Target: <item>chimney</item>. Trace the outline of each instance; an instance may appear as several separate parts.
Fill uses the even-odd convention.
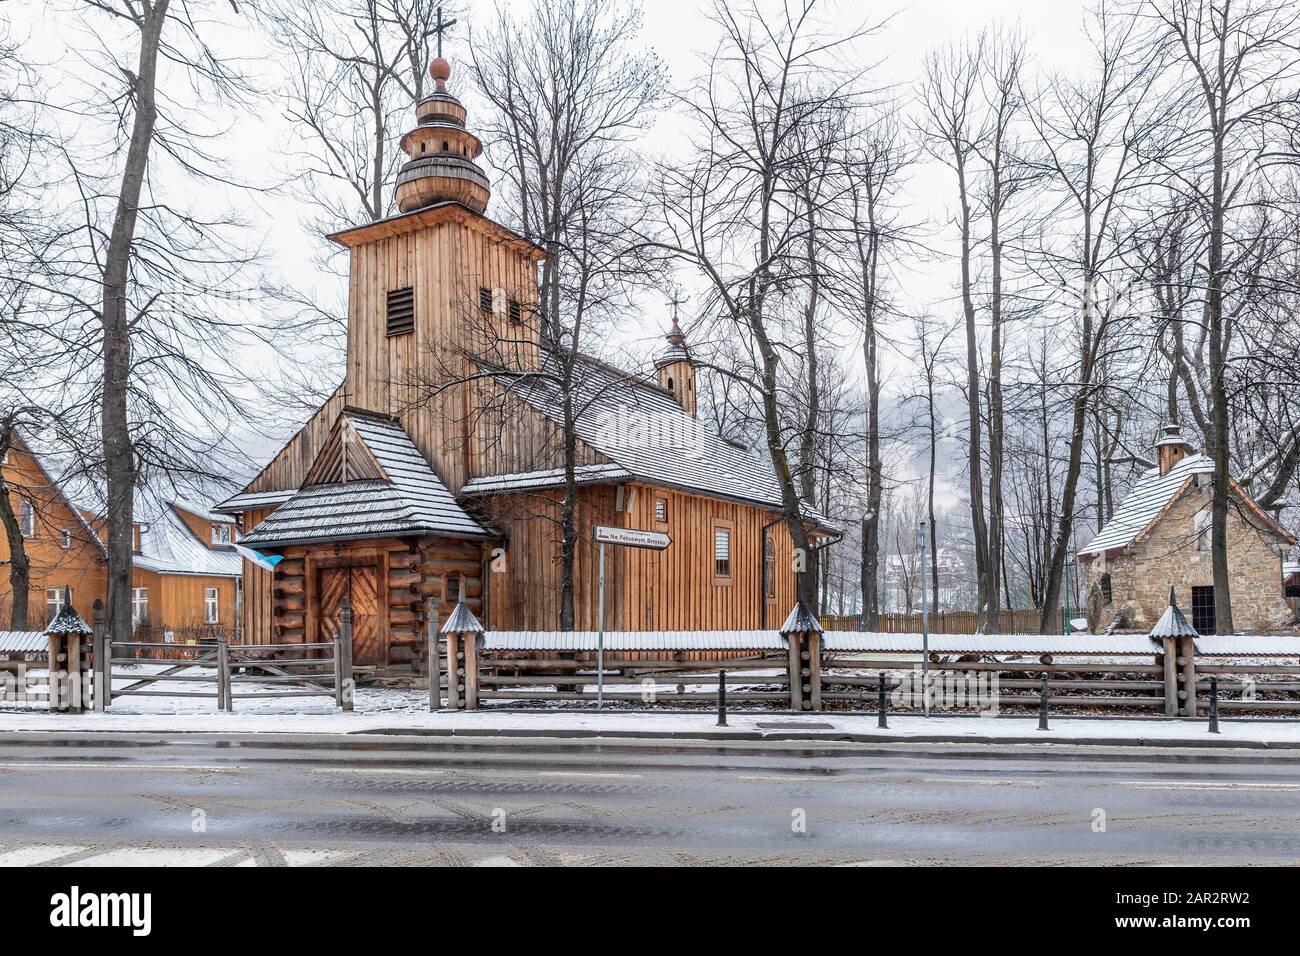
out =
[[[1180,426],[1175,422],[1164,426],[1161,439],[1156,443],[1159,472],[1162,476],[1167,474],[1180,462],[1186,457],[1191,450],[1191,446],[1182,438]]]

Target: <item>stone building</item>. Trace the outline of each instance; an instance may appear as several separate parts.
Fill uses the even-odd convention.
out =
[[[1137,481],[1112,518],[1078,555],[1084,574],[1090,629],[1150,629],[1167,605],[1171,585],[1183,607],[1190,607],[1193,626],[1202,634],[1215,634],[1213,572],[1210,548],[1212,459],[1193,450],[1182,438],[1177,426],[1168,426],[1157,447],[1158,464]],[[1283,584],[1283,559],[1296,540],[1263,510],[1235,480],[1230,479],[1231,496],[1228,517],[1228,553],[1234,626],[1244,632],[1262,632],[1286,626],[1292,619]]]

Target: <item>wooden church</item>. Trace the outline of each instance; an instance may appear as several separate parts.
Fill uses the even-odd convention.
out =
[[[574,589],[575,629],[595,629],[598,588],[591,529],[597,525],[666,532],[673,542],[664,552],[613,548],[607,558],[606,627],[610,630],[746,629],[778,625],[795,601],[792,547],[781,517],[781,492],[769,463],[720,438],[696,418],[696,369],[676,317],[652,380],[584,356],[570,386],[562,393],[537,310],[537,269],[547,252],[486,216],[491,187],[476,160],[483,146],[467,126],[466,109],[447,89],[451,68],[440,56],[430,66],[436,90],[416,107],[417,124],[400,142],[408,157],[395,182],[398,214],[330,236],[350,252],[349,313],[345,378],[335,392],[247,487],[220,507],[240,518],[245,546],[281,559],[272,572],[244,561],[244,640],[311,643],[334,637],[344,596],[354,609],[354,659],[358,665],[398,671],[419,657],[428,598],[445,618],[463,589],[468,604],[492,630],[554,630],[559,626],[565,394],[583,410],[575,420],[578,536]],[[833,530],[821,517],[809,522],[817,542],[829,541]]]

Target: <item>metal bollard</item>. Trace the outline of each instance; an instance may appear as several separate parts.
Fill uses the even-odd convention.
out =
[[[1046,673],[1041,677],[1040,690],[1039,723],[1038,729],[1041,731],[1046,731],[1050,729],[1048,723],[1048,679]]]
[[[1211,675],[1210,683],[1209,723],[1208,730],[1211,733],[1220,734],[1218,714],[1218,702],[1217,677]]]
[[[888,729],[887,708],[887,700],[885,674],[883,671],[878,673],[878,728],[883,729]]]
[[[718,715],[717,726],[723,727],[727,726],[726,704],[726,672],[723,668],[719,673],[718,698]]]

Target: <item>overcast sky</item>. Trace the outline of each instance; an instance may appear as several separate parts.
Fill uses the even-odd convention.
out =
[[[827,0],[820,15],[829,30],[849,32],[865,24],[886,23],[879,32],[861,42],[855,53],[859,65],[879,62],[874,84],[892,87],[907,109],[927,50],[994,24],[1018,25],[1027,37],[1032,67],[1068,71],[1084,51],[1084,3],[1076,0],[922,0],[907,4]],[[914,210],[910,218],[932,223],[934,258],[904,264],[900,302],[910,311],[928,310],[938,315],[954,315],[955,260],[946,253],[954,187],[948,169],[932,161],[915,167],[906,197]],[[265,194],[232,194],[228,201],[239,204],[265,249],[264,268],[271,274],[328,297],[341,291],[336,277],[321,273],[312,260],[321,247],[305,221],[311,212],[281,188]],[[28,42],[43,80],[65,98],[89,72],[78,59],[105,35],[69,26],[79,0],[49,0],[43,3],[2,3],[0,14],[10,17],[13,35]],[[672,85],[683,88],[700,72],[717,39],[696,0],[659,0],[644,5],[644,41],[663,57]],[[265,108],[231,119],[216,148],[233,162],[238,179],[264,186],[293,171],[288,151],[292,131],[271,93]],[[450,87],[467,102],[472,129],[477,104],[464,69],[469,26],[492,10],[491,2],[460,0],[461,20],[445,47],[454,71]],[[268,92],[276,89],[278,64],[245,21],[231,18],[225,47],[248,57],[245,66]],[[668,315],[667,289],[659,302],[647,296],[641,317],[632,316],[618,338],[624,348],[641,355],[658,348]],[[684,128],[680,117],[669,112],[658,118],[645,143],[656,153],[683,149]],[[901,389],[908,365],[902,328],[893,338],[905,347],[883,357],[894,375],[893,390]],[[274,356],[249,354],[248,365],[272,368]],[[846,332],[843,344],[852,354],[859,349]],[[507,0],[511,6],[526,7],[524,0]],[[492,144],[487,142],[487,165],[491,166]],[[690,304],[681,311],[689,324]]]

